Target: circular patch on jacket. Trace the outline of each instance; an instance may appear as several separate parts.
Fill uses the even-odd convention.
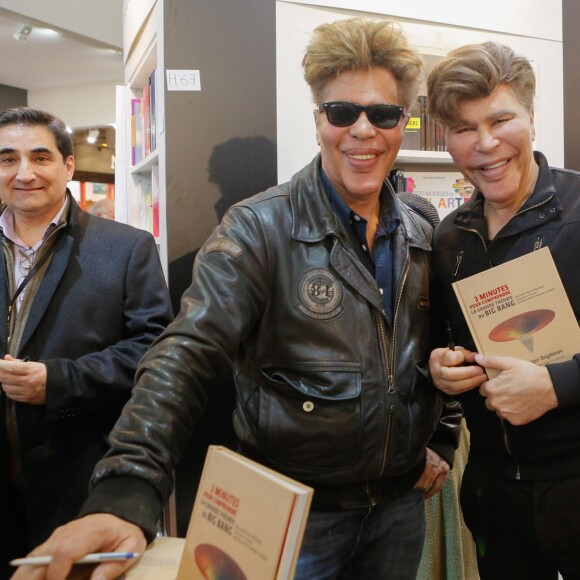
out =
[[[337,316],[345,309],[342,305],[343,291],[341,286],[333,275],[325,269],[317,268],[309,271],[303,276],[299,284],[299,298],[300,302],[297,305],[298,310],[307,316],[317,319],[329,319]]]

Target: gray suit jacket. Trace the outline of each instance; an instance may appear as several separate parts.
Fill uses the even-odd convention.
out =
[[[132,389],[135,369],[150,344],[172,318],[170,300],[153,237],[146,232],[83,212],[69,193],[70,209],[67,226],[57,233],[52,259],[38,289],[22,334],[18,356],[45,363],[47,370],[47,398],[45,406],[15,403],[0,394],[0,502],[7,501],[6,509],[10,509],[11,493],[6,492],[11,461],[19,476],[27,517],[30,540],[33,545],[44,540],[55,527],[75,517],[87,494],[89,477],[96,462],[108,448],[107,437]],[[0,253],[0,321],[7,320],[7,308],[10,301],[4,254]],[[0,357],[6,353],[6,324],[0,323]],[[13,438],[8,445],[7,430]]]

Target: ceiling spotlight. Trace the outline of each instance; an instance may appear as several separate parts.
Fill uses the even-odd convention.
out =
[[[16,31],[12,37],[21,42],[27,42],[28,38],[32,31],[32,26],[26,23],[20,22],[17,27]]]
[[[92,129],[88,131],[87,142],[91,144],[97,143],[96,142],[99,136],[99,129]]]

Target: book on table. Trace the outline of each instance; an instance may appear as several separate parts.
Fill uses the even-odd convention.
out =
[[[479,353],[514,357],[530,361],[539,365],[569,360],[580,351],[580,328],[564,288],[549,248],[545,247],[457,282],[452,285]],[[485,369],[490,378],[497,376],[498,370]]]
[[[293,577],[313,494],[311,488],[259,464],[221,446],[209,446],[187,533],[177,579],[182,580],[217,578],[227,578],[231,580],[285,580]]]

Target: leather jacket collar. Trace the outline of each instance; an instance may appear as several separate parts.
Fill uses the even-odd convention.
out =
[[[290,183],[290,198],[293,218],[292,235],[296,240],[304,242],[317,242],[329,236],[338,237],[346,236],[340,221],[333,211],[325,193],[320,168],[320,154],[318,154],[313,161],[300,171],[294,175]],[[426,250],[430,250],[430,241],[422,228],[418,227],[416,219],[409,208],[396,199],[396,195],[387,181],[389,190],[398,205],[402,223],[402,233],[412,246]]]

